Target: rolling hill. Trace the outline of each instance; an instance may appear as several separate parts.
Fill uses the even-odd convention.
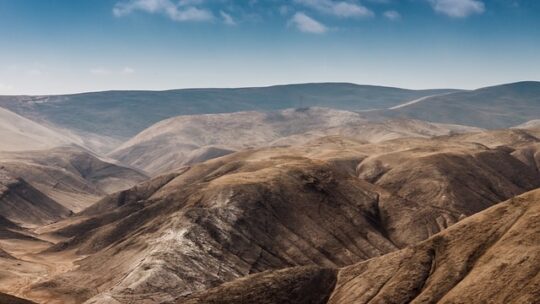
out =
[[[465,91],[439,95],[426,98],[419,102],[395,109],[379,112],[384,116],[409,118],[441,123],[457,124],[480,127],[488,129],[509,128],[540,117],[540,82],[530,82],[515,83],[483,88],[471,91]]]
[[[110,154],[111,157],[129,165],[139,168],[151,174],[156,174],[175,169],[183,165],[187,165],[228,154],[235,151],[266,146],[301,144],[322,136],[339,135],[365,142],[378,142],[391,139],[407,137],[430,137],[457,133],[479,131],[479,129],[453,125],[432,124],[419,121],[399,119],[381,122],[370,122],[367,114],[316,107],[265,112],[240,112],[234,113],[179,116],[162,121],[150,127],[123,144]]]
[[[51,122],[43,121],[40,123],[22,116],[3,108],[0,108],[0,138],[2,139],[0,143],[0,151],[23,151],[48,149],[56,147],[69,146],[77,146],[82,148],[99,152],[109,151],[113,147],[119,144],[119,141],[106,136],[101,136],[84,132],[73,132],[67,129],[52,126]]]
[[[222,89],[192,89],[161,91],[114,91],[55,96],[0,96],[0,106],[38,122],[47,122],[59,127],[83,134],[92,134],[119,139],[127,139],[142,131],[151,125],[165,119],[180,115],[223,113],[243,111],[262,111],[315,106],[326,107],[354,111],[386,108],[410,101],[421,97],[456,90],[427,90],[417,91],[386,87],[358,85],[345,83],[316,83],[312,84],[287,85],[256,88]]]
[[[74,143],[73,139],[60,133],[7,110],[0,108],[0,136],[1,140],[0,145],[0,151],[14,151],[35,150],[44,149],[67,145]]]
[[[114,164],[112,160],[103,159],[89,152],[77,147],[58,147],[53,149],[32,151],[6,152],[0,152],[0,169],[13,177],[22,179],[48,197],[72,211],[77,212],[93,203],[108,194],[129,188],[147,178],[142,172],[119,165]],[[36,203],[41,202],[36,199]]]

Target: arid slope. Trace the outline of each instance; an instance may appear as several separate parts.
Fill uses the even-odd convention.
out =
[[[2,108],[0,108],[0,136],[1,140],[0,145],[0,151],[19,151],[44,149],[67,145],[73,143],[73,140],[66,136],[26,118]]]
[[[65,297],[77,302],[101,303],[112,297],[120,303],[168,302],[255,273],[298,266],[313,266],[329,269],[342,268],[393,252],[399,257],[404,253],[400,249],[422,242],[463,219],[509,198],[540,186],[540,177],[533,163],[522,162],[514,152],[538,143],[536,137],[530,136],[500,148],[462,140],[461,135],[431,139],[399,139],[376,144],[366,144],[338,137],[325,137],[299,146],[256,149],[236,153],[161,176],[123,192],[109,196],[68,221],[48,231],[67,240],[47,249],[51,253],[73,252],[87,257],[78,262],[81,267],[35,284],[25,290],[24,297],[37,300]],[[328,272],[314,271],[321,275],[322,289],[328,288]],[[284,274],[299,277],[301,281],[309,281],[303,274],[294,272]],[[480,139],[501,136],[487,131]]]
[[[0,216],[9,220],[25,226],[29,226],[33,227],[53,222],[70,215],[70,211],[38,190],[21,178],[15,178],[1,168],[0,171]]]
[[[266,146],[301,144],[322,136],[337,135],[348,137],[359,141],[374,142],[407,137],[428,137],[467,132],[479,131],[479,129],[453,125],[432,124],[419,121],[401,119],[381,122],[370,122],[366,114],[322,108],[305,108],[270,112],[243,112],[227,114],[180,116],[162,121],[148,128],[113,151],[110,156],[154,175],[176,169],[186,164],[192,164],[248,148],[258,148]]]
[[[536,190],[490,208],[461,222],[417,245],[364,262],[349,266],[334,272],[320,268],[292,268],[249,276],[191,296],[177,299],[176,303],[188,304],[211,303],[215,304],[236,303],[250,303],[273,304],[284,303],[289,300],[293,303],[362,304],[373,303],[496,303],[535,304],[540,297],[540,191]],[[288,292],[293,298],[287,298]]]

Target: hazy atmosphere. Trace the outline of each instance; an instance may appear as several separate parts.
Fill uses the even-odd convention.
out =
[[[252,0],[248,1],[216,0],[109,0],[84,1],[54,0],[0,0],[0,94],[56,94],[117,89],[165,89],[199,87],[238,87],[311,82],[347,82],[393,86],[415,89],[438,88],[461,88],[468,89],[523,80],[540,80],[540,2],[533,0],[367,0],[359,1],[307,0]]]

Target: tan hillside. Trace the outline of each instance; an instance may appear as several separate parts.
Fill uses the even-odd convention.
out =
[[[465,218],[519,194],[539,187],[540,179],[536,169],[516,158],[514,151],[525,145],[534,145],[537,140],[532,137],[516,146],[490,148],[481,144],[462,141],[457,137],[400,139],[374,144],[366,144],[339,137],[325,137],[294,147],[276,147],[247,150],[185,168],[175,173],[158,177],[128,190],[107,197],[75,217],[41,230],[65,239],[45,251],[54,255],[73,253],[85,257],[78,262],[79,267],[27,287],[21,295],[34,300],[44,300],[59,297],[77,302],[103,303],[112,297],[120,303],[170,302],[181,297],[200,292],[251,274],[297,266],[313,266],[329,269],[343,268],[418,244]],[[293,271],[282,274],[306,282],[311,281],[304,274]],[[321,289],[327,288],[328,272],[322,272]],[[311,290],[298,284],[297,290]]]
[[[419,121],[400,119],[381,122],[371,122],[365,114],[314,107],[316,108],[294,109],[272,112],[245,112],[222,114],[179,116],[162,121],[148,128],[131,139],[112,152],[110,156],[154,175],[176,169],[184,165],[203,161],[248,148],[258,148],[271,145],[295,145],[304,143],[322,136],[337,135],[352,138],[358,141],[374,142],[407,137],[428,137],[476,131],[481,129],[452,125],[433,124]]]

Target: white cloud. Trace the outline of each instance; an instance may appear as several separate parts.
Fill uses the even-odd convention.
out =
[[[236,25],[236,22],[233,17],[229,14],[223,11],[220,11],[220,14],[222,18],[224,23],[227,25],[232,25],[230,26]]]
[[[325,0],[293,0],[297,3],[311,8],[323,13],[336,16],[341,18],[362,17],[370,17],[374,16],[374,13],[366,7],[361,5],[357,3],[341,1]]]
[[[455,18],[464,18],[469,16],[473,14],[482,14],[485,10],[485,5],[482,1],[478,0],[428,0],[431,5],[436,12]]]
[[[113,14],[118,17],[126,16],[136,11],[141,11],[154,14],[162,14],[175,21],[206,21],[214,19],[213,13],[205,9],[197,8],[196,5],[200,5],[203,1],[199,0],[183,0],[176,4],[169,0],[126,0],[128,1],[118,2],[113,9]]]
[[[401,16],[399,12],[392,10],[388,10],[390,11],[385,11],[383,15],[384,15],[384,17],[388,19],[393,21],[401,19]]]
[[[294,25],[299,31],[307,33],[322,34],[328,31],[327,27],[323,24],[310,17],[302,12],[297,12],[291,19],[289,22],[290,25]]]

